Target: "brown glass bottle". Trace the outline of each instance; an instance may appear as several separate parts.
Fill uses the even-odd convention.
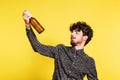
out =
[[[33,17],[30,18],[30,23],[39,34],[44,31],[44,29],[40,23]]]

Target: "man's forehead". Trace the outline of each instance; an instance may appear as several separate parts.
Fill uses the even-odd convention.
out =
[[[77,28],[75,29],[73,30],[75,31],[82,31],[82,30]]]

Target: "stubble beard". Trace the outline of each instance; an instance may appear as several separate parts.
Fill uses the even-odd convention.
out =
[[[76,46],[76,43],[75,42],[71,40],[70,43],[72,46],[72,47]]]

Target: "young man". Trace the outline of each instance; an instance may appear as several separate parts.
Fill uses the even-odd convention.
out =
[[[25,22],[26,26],[26,32],[29,40],[31,44],[34,51],[39,53],[45,56],[47,56],[53,58],[54,58],[55,70],[53,76],[53,80],[83,80],[84,76],[87,75],[88,80],[98,80],[97,75],[97,73],[94,60],[93,58],[88,56],[84,51],[84,46],[89,43],[93,35],[93,31],[89,25],[88,25],[84,22],[80,22],[74,23],[71,27],[70,25],[71,37],[71,47],[66,46],[62,44],[60,44],[56,46],[51,46],[45,45],[39,42],[30,25],[29,20],[31,17],[31,15],[26,9],[23,13],[23,18]]]

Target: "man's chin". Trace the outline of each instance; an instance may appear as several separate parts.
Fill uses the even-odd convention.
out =
[[[73,46],[77,45],[73,42],[71,42],[71,45]]]

